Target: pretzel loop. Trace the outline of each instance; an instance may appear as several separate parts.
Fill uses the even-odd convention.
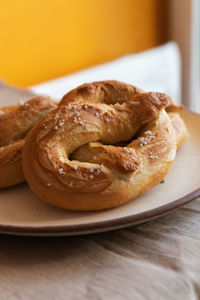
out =
[[[8,187],[21,182],[25,180],[23,174],[21,164],[21,157],[22,151],[25,141],[26,136],[29,131],[33,126],[43,115],[51,110],[56,108],[56,102],[52,100],[48,97],[36,97],[26,102],[19,101],[21,102],[17,105],[9,106],[0,108],[0,188]]]
[[[171,104],[171,98],[161,93],[146,93],[130,85],[114,81],[90,83],[79,87],[64,96],[58,108],[44,116],[29,134],[23,150],[23,168],[25,176],[33,191],[46,201],[62,208],[74,210],[98,210],[117,206],[128,201],[157,184],[165,177],[176,155],[177,144],[176,133],[169,116],[164,109]],[[179,119],[181,125],[183,120]]]

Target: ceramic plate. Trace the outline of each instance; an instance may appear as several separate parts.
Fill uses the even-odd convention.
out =
[[[126,204],[116,208],[98,212],[71,212],[56,208],[45,203],[32,193],[27,184],[23,184],[0,191],[0,233],[23,235],[54,236],[74,235],[94,233],[112,230],[144,222],[151,219],[159,216],[179,207],[200,196],[200,115],[191,112],[185,111],[182,115],[189,129],[190,135],[187,140],[178,151],[175,161],[163,184],[159,184],[151,190],[147,192]]]

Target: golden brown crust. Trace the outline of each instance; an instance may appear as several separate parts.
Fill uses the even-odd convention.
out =
[[[188,132],[185,124],[183,120],[180,115],[176,112],[169,112],[168,114],[172,123],[176,136],[177,143],[177,147],[179,147],[184,143],[187,138]]]
[[[100,143],[94,142],[89,143],[83,146],[73,153],[71,159],[80,161],[92,163],[99,164],[103,163],[110,168],[114,169],[120,173],[128,174],[136,171],[140,163],[140,158],[138,154],[134,149],[126,147],[120,147],[109,145],[104,145]]]
[[[75,102],[78,103],[86,101],[86,102],[101,103],[112,104],[119,103],[123,103],[129,100],[136,95],[142,92],[142,90],[134,86],[121,82],[113,80],[108,81],[103,81],[93,82],[89,84],[84,84],[72,90],[65,95],[63,97],[59,105],[66,105],[71,102]]]
[[[177,137],[171,121],[165,109],[171,102],[171,98],[164,94],[158,93],[146,93],[130,85],[114,81],[105,81],[82,85],[65,95],[57,109],[53,110],[40,120],[28,135],[23,151],[22,162],[24,174],[32,190],[44,200],[59,207],[72,210],[97,210],[115,207],[130,200],[161,182],[169,170],[176,154],[177,144]],[[124,147],[119,147],[121,142],[128,144]]]
[[[48,97],[36,97],[24,103],[20,102],[18,105],[14,105],[0,108],[1,113],[0,116],[0,188],[2,188],[16,184],[25,180],[23,174],[21,164],[21,159],[22,149],[24,145],[25,139],[28,132],[33,126],[43,115],[51,110],[56,107],[56,102],[52,100]]]

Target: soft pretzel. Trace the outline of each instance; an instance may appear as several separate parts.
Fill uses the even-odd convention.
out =
[[[47,97],[37,97],[25,102],[20,102],[19,104],[0,108],[0,188],[11,186],[21,182],[25,180],[23,174],[21,164],[21,155],[27,133],[33,126],[43,115],[51,110],[56,108],[56,102]]]
[[[167,113],[165,108],[173,104],[171,98],[164,94],[158,93],[146,93],[130,85],[115,81],[105,81],[82,85],[64,96],[57,109],[53,110],[41,119],[28,135],[23,151],[22,165],[25,176],[32,190],[42,199],[56,206],[71,210],[100,210],[118,206],[132,199],[161,182],[168,172],[174,160],[177,148],[186,138],[187,130],[183,121],[177,113]]]

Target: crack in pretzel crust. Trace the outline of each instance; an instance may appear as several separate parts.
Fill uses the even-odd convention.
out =
[[[48,97],[35,97],[28,101],[24,102],[20,101],[18,105],[9,106],[0,108],[0,188],[11,186],[21,182],[25,180],[22,170],[21,163],[22,150],[25,142],[26,136],[29,131],[42,116],[51,110],[56,108],[56,102],[52,100]]]
[[[177,112],[166,112],[166,108],[175,107],[178,111],[178,107],[167,95],[159,93],[146,93],[136,87],[117,81],[101,81],[82,85],[71,91],[64,96],[56,109],[45,115],[29,133],[23,149],[22,162],[24,174],[32,190],[42,199],[53,205],[66,209],[83,211],[100,210],[115,207],[127,202],[161,182],[168,172],[175,158],[177,147],[186,139],[187,130],[183,121]]]

